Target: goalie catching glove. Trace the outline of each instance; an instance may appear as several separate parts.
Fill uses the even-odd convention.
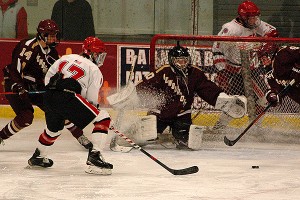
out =
[[[227,95],[227,94],[223,92],[219,94],[219,95],[216,102],[215,108],[218,109],[222,110],[223,112],[233,118],[239,118],[243,117],[246,113],[247,109],[247,100],[245,96],[241,96],[233,95],[235,96],[229,95]]]

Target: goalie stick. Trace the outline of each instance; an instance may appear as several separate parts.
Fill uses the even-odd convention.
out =
[[[111,142],[110,145],[110,149],[115,152],[122,152],[126,153],[130,152],[133,148],[134,147],[130,147],[122,146],[118,145],[115,137],[113,137]],[[137,59],[137,55],[134,55],[131,66],[130,71],[127,82],[125,88],[127,88],[132,78],[134,71]],[[121,121],[124,117],[124,109],[120,109],[122,110],[119,110],[116,118],[116,123],[115,123],[117,128],[119,128]],[[110,95],[113,96],[115,95]]]
[[[264,110],[249,124],[246,128],[237,138],[233,140],[229,140],[225,135],[224,138],[224,143],[228,146],[232,146],[238,141],[239,141],[242,136],[258,121],[272,106],[274,102],[270,102]],[[279,97],[282,97],[295,82],[295,80],[291,80],[289,84],[284,87],[278,94]]]
[[[133,148],[139,149],[139,150],[150,158],[164,168],[172,174],[175,175],[185,175],[197,173],[199,170],[200,169],[196,166],[188,167],[189,168],[178,169],[174,169],[170,168],[164,164],[160,161],[145,150],[141,147],[135,143],[125,135],[118,130],[113,127],[109,128],[115,132],[115,133],[126,141],[133,146]]]

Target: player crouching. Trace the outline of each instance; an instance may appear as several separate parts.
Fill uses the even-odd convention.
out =
[[[176,143],[177,149],[191,149],[196,150],[200,149],[204,127],[193,125],[191,117],[191,110],[195,95],[197,95],[209,104],[222,111],[226,114],[234,118],[240,118],[244,116],[246,112],[246,98],[242,96],[232,96],[228,95],[212,81],[208,80],[203,71],[198,67],[191,65],[191,59],[187,48],[182,47],[178,44],[169,51],[168,56],[169,65],[162,66],[157,70],[142,77],[142,80],[135,86],[131,83],[124,89],[127,90],[114,95],[113,98],[108,98],[109,103],[113,106],[119,109],[133,103],[132,99],[138,98],[140,103],[139,107],[146,107],[154,117],[148,117],[149,123],[145,122],[142,116],[139,129],[126,136],[134,140],[139,140],[144,139],[144,141],[136,141],[137,144],[145,144],[149,137],[156,138],[157,134],[161,135],[168,126]],[[117,138],[117,144],[121,144],[122,140]],[[127,123],[131,120],[126,120]]]

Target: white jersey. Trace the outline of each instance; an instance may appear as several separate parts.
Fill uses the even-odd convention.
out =
[[[214,58],[214,62],[216,67],[220,70],[224,69],[229,66],[230,70],[231,71],[237,68],[237,73],[239,70],[241,65],[240,50],[242,49],[246,50],[255,48],[254,43],[236,42],[215,42],[213,46]],[[235,19],[223,25],[221,30],[218,34],[218,36],[228,36],[251,37],[262,37],[276,29],[275,27],[263,21],[261,21],[260,25],[254,29],[250,29],[243,26],[244,25]]]
[[[58,72],[64,73],[64,78],[68,78],[72,77],[74,79],[78,81],[82,88],[81,92],[81,96],[83,97],[96,106],[98,103],[98,99],[99,91],[103,83],[103,76],[97,65],[96,65],[91,61],[87,59],[82,56],[75,54],[68,55],[64,55],[53,64],[49,69],[45,77],[45,86],[49,83],[50,78]]]

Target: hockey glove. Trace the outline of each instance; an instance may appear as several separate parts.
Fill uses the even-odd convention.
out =
[[[53,90],[57,89],[58,82],[62,80],[63,76],[63,74],[58,72],[59,73],[57,73],[53,76],[51,77],[49,82],[46,87],[48,89],[55,89]]]
[[[112,123],[111,121],[112,121],[110,116],[108,112],[105,110],[101,110],[99,114],[97,116],[94,121],[94,128],[92,132],[94,133],[97,132],[103,133],[107,134],[110,127],[111,127]]]
[[[28,98],[28,92],[23,86],[23,85],[16,83],[12,85],[12,91],[16,93],[18,93],[19,97],[23,100],[27,98]]]
[[[271,90],[267,92],[265,96],[266,96],[266,100],[273,105],[272,106],[272,107],[276,107],[279,103],[280,105],[280,101],[281,101],[279,96],[273,91],[272,92]]]

